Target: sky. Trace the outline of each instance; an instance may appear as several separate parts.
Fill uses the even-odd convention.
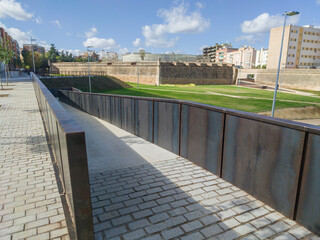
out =
[[[69,51],[76,55],[86,50],[86,46],[92,46],[95,51],[99,52],[103,49],[107,51],[114,51],[120,54],[139,51],[143,47],[147,52],[162,53],[201,54],[203,47],[212,45],[216,43],[231,43],[233,47],[252,46],[257,49],[268,48],[269,32],[272,27],[282,26],[284,21],[283,12],[292,10],[299,11],[300,15],[288,17],[287,23],[300,26],[307,25],[314,25],[320,28],[320,0],[223,0],[201,0],[197,1],[169,0],[72,0],[0,0],[0,24],[14,39],[18,40],[21,48],[23,43],[30,43],[31,35],[38,44],[44,46],[48,49],[53,42],[58,50]]]

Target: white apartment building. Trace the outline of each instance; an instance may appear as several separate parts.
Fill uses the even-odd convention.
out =
[[[261,67],[265,65],[267,65],[268,55],[268,49],[261,48],[261,50],[256,50],[256,57],[255,64],[256,68],[257,66],[261,66]]]
[[[285,27],[283,47],[282,53],[281,66],[284,66],[286,68],[320,68],[320,29],[315,27],[311,25],[304,26],[302,27],[293,25],[289,25]],[[277,68],[279,59],[280,49],[282,33],[283,27],[279,27],[277,28],[273,28],[270,30],[267,69]]]
[[[249,46],[250,47],[245,46],[243,47],[242,47],[237,50],[230,52],[227,53],[226,62],[227,63],[234,64],[235,66],[244,68],[249,69],[254,68],[255,64],[256,56],[256,51],[253,47]]]

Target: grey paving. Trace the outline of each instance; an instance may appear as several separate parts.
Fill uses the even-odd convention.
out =
[[[7,93],[9,97],[0,97],[0,211],[0,239],[69,239],[69,236],[64,213],[58,189],[52,162],[47,144],[44,128],[36,99],[32,82],[28,78],[24,79],[13,79],[13,83],[9,86],[4,88],[11,88],[14,90],[0,90],[0,96]]]
[[[70,113],[86,131],[88,152],[92,152],[98,146],[103,146],[104,151],[99,151],[97,159],[93,153],[88,155],[90,174],[91,193],[96,239],[228,239],[320,239],[309,231],[231,184],[185,159],[174,155],[101,120],[67,106]],[[90,132],[96,133],[100,132],[97,142]],[[110,136],[102,136],[106,134]]]

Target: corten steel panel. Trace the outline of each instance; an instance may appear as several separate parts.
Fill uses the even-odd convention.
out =
[[[123,129],[133,134],[134,134],[134,99],[128,98],[121,98],[121,103],[122,109],[121,107],[122,113],[122,119],[121,117],[122,123],[122,129]]]
[[[221,167],[221,162],[223,131],[224,114],[222,113],[212,111],[182,104],[181,115],[181,126],[180,155],[200,166],[217,175],[220,175]]]
[[[308,140],[303,173],[300,195],[297,214],[297,221],[303,225],[316,234],[320,235],[320,135],[310,134]]]
[[[102,119],[110,123],[111,119],[111,113],[110,102],[111,104],[110,97],[108,96],[101,96],[101,109],[102,113],[101,118]]]
[[[180,103],[164,102],[154,102],[154,143],[176,154],[179,154],[179,140],[180,118]]]
[[[224,148],[222,178],[230,182],[279,211],[288,217],[293,218],[299,175],[304,142],[304,132],[288,128],[238,117],[227,115],[226,119]]]
[[[120,106],[121,108],[120,98],[118,97],[110,97],[111,113],[111,123],[116,126],[120,128],[121,128],[121,111]]]
[[[135,102],[135,135],[136,135],[150,142],[154,141],[153,140],[153,102],[151,101],[136,99]]]

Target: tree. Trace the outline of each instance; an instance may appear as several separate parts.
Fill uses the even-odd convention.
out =
[[[12,60],[14,56],[14,52],[9,48],[9,41],[5,41],[5,42],[0,43],[0,62],[4,62],[5,66],[5,73],[8,69],[8,63]],[[8,78],[6,73],[6,80],[8,86]],[[1,78],[0,77],[1,87],[3,89]]]
[[[60,55],[58,51],[55,47],[54,44],[51,44],[50,51],[49,49],[47,56],[49,61],[50,60],[52,62],[57,62],[57,57]]]

